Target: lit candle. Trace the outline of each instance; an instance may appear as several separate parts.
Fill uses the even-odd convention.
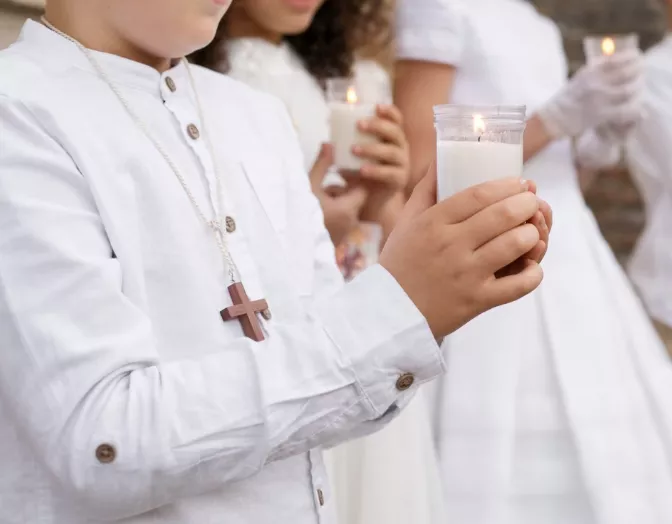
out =
[[[356,87],[350,82],[343,79],[335,79],[330,82],[328,91],[330,100],[329,104],[330,112],[330,139],[334,149],[335,164],[338,169],[346,171],[357,171],[366,163],[371,161],[355,156],[352,151],[354,145],[363,145],[378,142],[377,136],[361,132],[358,127],[358,121],[367,120],[375,115],[375,104],[362,103],[358,97]]]
[[[498,108],[500,107],[482,108],[484,112],[470,113],[473,108],[454,106],[437,106],[435,110],[437,133],[437,154],[438,198],[442,200],[473,185],[506,177],[523,176],[523,152],[522,137],[524,129],[525,107]]]
[[[635,50],[639,48],[639,39],[637,34],[626,34],[624,35],[600,36],[589,36],[584,39],[584,51],[588,62],[591,63],[600,58],[605,57],[610,57],[629,50]]]
[[[615,53],[616,49],[616,45],[612,37],[607,37],[602,40],[601,49],[604,56],[611,56]]]

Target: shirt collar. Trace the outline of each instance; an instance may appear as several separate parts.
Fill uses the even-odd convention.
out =
[[[51,68],[57,71],[65,71],[73,67],[98,75],[98,73],[81,50],[73,43],[42,24],[29,19],[24,25],[17,42],[23,49],[32,54],[42,63],[46,63]],[[150,66],[111,54],[95,51],[91,51],[94,57],[108,77],[115,85],[136,88],[147,92],[158,97],[161,97],[161,85],[169,75],[175,80],[188,78],[186,69],[182,61],[178,61],[175,66],[164,73],[160,73]]]

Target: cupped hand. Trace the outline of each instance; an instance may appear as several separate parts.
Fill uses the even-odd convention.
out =
[[[470,188],[436,205],[436,171],[434,166],[425,178],[416,188],[380,256],[380,263],[392,274],[426,318],[433,333],[438,338],[451,333],[470,320],[491,308],[517,300],[537,288],[543,279],[543,273],[536,259],[542,259],[545,249],[540,231],[540,212],[549,231],[553,216],[531,190],[537,189],[534,185],[516,178],[493,181]]]

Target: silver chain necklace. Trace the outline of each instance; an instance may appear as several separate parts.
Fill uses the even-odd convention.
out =
[[[44,25],[57,34],[74,44],[86,57],[99,76],[108,86],[115,95],[137,127],[142,131],[170,167],[191,203],[194,210],[203,223],[213,232],[218,246],[222,254],[231,283],[237,282],[240,274],[228,248],[226,225],[220,214],[223,204],[221,175],[210,139],[206,128],[200,99],[188,61],[183,57],[182,61],[187,71],[191,88],[195,97],[197,113],[203,129],[202,135],[214,166],[218,206],[212,206],[214,218],[210,221],[202,209],[177,166],[160,143],[154,138],[145,124],[135,112],[117,87],[108,76],[91,51],[78,41],[55,27],[44,16],[40,19]]]

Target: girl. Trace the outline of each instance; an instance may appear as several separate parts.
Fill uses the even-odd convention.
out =
[[[399,15],[399,64],[396,97],[406,119],[416,173],[434,156],[435,135],[431,125],[432,105],[449,102],[461,104],[527,104],[530,117],[525,138],[526,177],[539,176],[540,190],[548,197],[560,219],[546,265],[547,280],[537,293],[520,302],[488,313],[447,338],[448,374],[437,387],[435,425],[448,519],[452,524],[490,524],[494,522],[522,524],[660,524],[672,522],[672,498],[661,495],[672,492],[671,371],[660,341],[601,234],[580,193],[569,137],[579,137],[580,161],[597,144],[592,129],[612,125],[624,130],[638,119],[639,53],[624,54],[586,66],[567,84],[567,67],[559,31],[524,0],[405,0]],[[613,159],[613,149],[599,153]]]
[[[377,63],[357,59],[357,51],[365,45],[370,49],[386,43],[385,35],[388,16],[385,0],[313,0],[298,2],[287,0],[238,0],[226,16],[213,44],[194,57],[198,63],[226,73],[251,85],[274,94],[284,101],[296,128],[314,188],[324,207],[327,227],[331,225],[330,208],[323,203],[330,190],[321,188],[321,175],[329,164],[328,149],[320,145],[329,140],[329,111],[325,94],[325,84],[329,78],[355,75],[360,95],[373,101],[386,101],[390,96],[389,77]],[[330,460],[338,510],[344,524],[411,521],[442,524],[438,479],[429,431],[429,425],[422,398],[416,398],[409,408],[389,430],[335,450]],[[346,175],[348,187],[364,190],[369,197],[361,212],[362,219],[379,223],[387,234],[394,224],[397,212],[403,204],[409,169],[408,149],[398,110],[389,104],[379,105],[376,118],[360,122],[361,128],[376,135],[384,144],[373,146],[363,146],[353,152],[369,161],[356,178]],[[339,262],[346,278],[353,276],[351,261],[358,259],[362,249],[374,250],[368,262],[375,261],[379,239],[370,224],[360,224],[337,249]],[[341,185],[332,172],[327,177],[327,184]]]
[[[298,134],[313,187],[323,206],[326,224],[336,245],[341,245],[347,233],[351,242],[339,249],[342,270],[347,277],[352,277],[351,265],[344,262],[351,258],[353,246],[359,254],[368,242],[377,245],[389,233],[404,202],[403,190],[408,181],[409,169],[408,149],[398,110],[387,103],[390,98],[389,80],[384,70],[374,61],[356,61],[356,51],[374,35],[384,33],[387,20],[384,0],[357,1],[313,0],[298,3],[285,0],[239,0],[227,14],[213,43],[193,57],[194,62],[227,74],[252,86],[274,94],[284,102]],[[330,78],[355,76],[362,98],[378,102],[377,117],[360,123],[361,129],[378,137],[384,143],[356,148],[353,152],[369,162],[346,183],[342,177],[331,169],[331,148],[323,145],[329,141],[329,111],[325,94],[325,83]],[[359,217],[369,223],[378,223],[383,230],[367,225],[354,232]],[[335,211],[334,206],[345,198],[345,202]],[[375,262],[377,247],[368,263]]]

